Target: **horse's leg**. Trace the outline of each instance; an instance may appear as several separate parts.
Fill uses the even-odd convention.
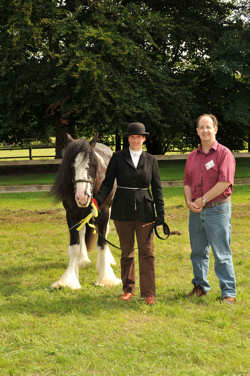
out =
[[[79,244],[75,244],[70,246],[69,247],[68,251],[69,257],[69,261],[68,266],[66,270],[58,281],[54,282],[51,286],[53,288],[57,288],[68,287],[72,289],[80,289],[81,287],[79,280],[79,266],[80,252],[80,248]]]
[[[102,220],[98,224],[98,231],[101,235],[99,235],[98,240],[98,252],[97,257],[96,268],[99,274],[95,285],[104,286],[114,286],[120,284],[121,280],[115,276],[114,272],[111,266],[113,264],[115,264],[115,261],[108,245],[103,238],[106,238],[108,234],[109,226],[108,222],[109,218],[109,210],[107,207],[102,214]]]
[[[91,261],[88,256],[88,252],[85,239],[86,235],[86,232],[87,230],[85,225],[79,232],[80,244],[80,253],[79,266],[84,268],[84,267],[88,266],[91,262]]]
[[[92,228],[88,226],[86,226],[85,241],[88,253],[89,252],[93,250],[96,250],[96,247],[98,236],[97,232]]]
[[[66,270],[59,280],[53,283],[51,287],[55,288],[68,287],[72,289],[80,289],[81,287],[79,280],[79,266],[81,253],[80,246],[80,242],[79,233],[75,228],[70,231],[70,245],[68,251],[69,257],[69,261],[68,266]],[[77,222],[71,220],[73,219],[69,216],[68,211],[66,211],[67,221],[70,229],[72,225]]]

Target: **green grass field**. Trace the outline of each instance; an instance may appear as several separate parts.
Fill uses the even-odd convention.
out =
[[[53,184],[55,177],[55,173],[51,173],[43,174],[39,173],[35,174],[35,173],[31,174],[27,173],[28,174],[8,175],[0,175],[0,185],[8,185],[29,184]],[[159,161],[159,165],[161,180],[165,181],[172,180],[183,180],[185,164],[185,161],[179,160],[174,161],[170,160],[168,161]],[[235,178],[250,178],[250,160],[247,158],[237,159]]]
[[[170,160],[168,161],[159,161],[159,166],[161,178],[163,180],[183,180],[184,175],[185,161],[183,160]],[[250,178],[250,159],[248,158],[241,158],[236,160],[236,166],[235,177],[238,178]]]
[[[101,288],[94,285],[97,275],[95,269],[96,252],[89,253],[93,265],[80,271],[81,290],[73,291],[66,289],[55,291],[49,287],[65,270],[68,260],[67,252],[68,240],[64,210],[45,193],[0,194],[0,329],[0,376],[152,376],[250,376],[249,329],[250,307],[249,259],[250,229],[250,186],[236,186],[233,194],[232,249],[237,279],[237,302],[234,306],[216,300],[220,295],[219,285],[213,269],[213,256],[211,260],[209,279],[213,290],[205,297],[189,299],[185,297],[192,287],[191,283],[192,273],[188,235],[188,212],[184,204],[182,187],[164,189],[167,222],[172,230],[178,230],[182,233],[165,241],[155,239],[157,297],[157,305],[147,307],[139,295],[138,286],[136,297],[128,303],[120,300],[121,287]],[[119,250],[111,249],[117,261],[115,272],[119,276]],[[119,242],[112,223],[109,238],[113,242]]]

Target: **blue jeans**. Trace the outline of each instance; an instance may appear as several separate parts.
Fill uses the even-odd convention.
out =
[[[215,260],[215,264],[214,265],[216,274],[220,282],[221,294],[223,299],[225,296],[236,297],[235,276],[231,251],[230,247],[231,231],[231,201],[228,201],[215,207],[205,208],[199,213],[194,213],[190,211],[189,224],[189,231],[191,247],[192,250],[191,255],[194,277],[192,281],[193,285],[199,285],[206,294],[211,289],[207,279],[209,264],[209,246],[211,246]]]

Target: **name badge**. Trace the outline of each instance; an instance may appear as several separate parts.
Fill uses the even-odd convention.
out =
[[[211,160],[205,164],[206,170],[208,170],[215,166],[214,162],[215,161]]]

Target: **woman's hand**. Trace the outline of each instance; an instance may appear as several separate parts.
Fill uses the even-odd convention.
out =
[[[155,220],[155,225],[157,226],[165,224],[164,223],[164,217],[160,216],[157,216]]]

